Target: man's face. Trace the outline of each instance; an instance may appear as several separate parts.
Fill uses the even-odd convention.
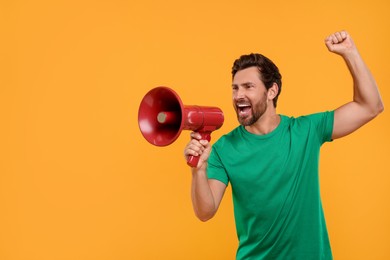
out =
[[[265,112],[267,108],[267,90],[264,84],[260,79],[259,72],[257,67],[250,67],[245,69],[238,71],[233,78],[232,89],[233,105],[236,112],[239,123],[244,126],[249,126],[255,123]]]

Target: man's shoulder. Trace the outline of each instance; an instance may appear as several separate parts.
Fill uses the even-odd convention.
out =
[[[240,125],[238,126],[237,126],[229,132],[223,135],[215,142],[214,146],[223,146],[226,142],[231,143],[229,142],[234,142],[239,135],[242,130],[241,129],[241,125]]]
[[[322,143],[329,140],[330,142],[333,128],[334,115],[334,111],[322,111],[324,112],[319,112],[300,116],[296,117],[289,117],[289,128],[291,132],[295,133],[299,136],[303,137],[302,133],[307,133],[307,136],[310,132],[319,139]]]
[[[280,116],[284,117],[285,121],[292,123],[292,124],[297,123],[313,121],[319,121],[325,119],[323,118],[332,117],[334,112],[335,111],[324,111],[320,112],[312,113],[308,114],[305,114],[297,116],[290,116],[282,115]]]

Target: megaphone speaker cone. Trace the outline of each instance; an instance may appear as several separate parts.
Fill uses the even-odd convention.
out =
[[[172,89],[165,87],[158,87],[149,91],[142,100],[139,108],[138,119],[139,128],[145,139],[150,143],[157,146],[166,146],[174,142],[180,134],[182,121],[182,103],[179,97]]]

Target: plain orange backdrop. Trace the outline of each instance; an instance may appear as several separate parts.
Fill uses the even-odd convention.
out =
[[[186,130],[174,144],[167,147],[152,146],[143,139],[137,124],[138,106],[145,93],[156,86],[165,85],[177,90],[185,104],[219,106],[225,113],[225,122],[222,128],[212,134],[212,142],[238,125],[231,105],[230,70],[233,60],[243,53],[261,52],[276,62],[283,74],[283,88],[277,112],[293,116],[334,109],[352,98],[352,80],[341,58],[328,52],[323,39],[333,31],[345,29],[350,32],[377,81],[386,107],[389,94],[390,2],[385,0],[323,1],[300,0],[296,1],[181,1],[175,0],[39,1],[1,1],[0,6],[0,226],[0,260],[36,260],[213,259],[234,259],[237,244],[230,187],[215,218],[203,224],[193,214],[190,198],[190,172],[183,158],[183,149],[190,137]],[[390,259],[389,243],[390,219],[389,115],[386,111],[376,119],[352,135],[323,146],[321,158],[321,189],[326,217],[335,259]]]

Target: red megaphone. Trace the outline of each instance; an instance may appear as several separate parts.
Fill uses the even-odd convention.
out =
[[[181,100],[175,91],[167,87],[158,87],[149,91],[142,100],[139,108],[138,119],[139,128],[146,140],[150,143],[157,146],[166,146],[174,142],[179,136],[182,130],[192,130],[200,133],[203,140],[211,140],[211,132],[220,128],[224,121],[224,116],[222,110],[216,107],[190,106],[183,105]],[[187,164],[192,167],[196,167],[199,160],[199,156],[190,156],[187,161]]]

